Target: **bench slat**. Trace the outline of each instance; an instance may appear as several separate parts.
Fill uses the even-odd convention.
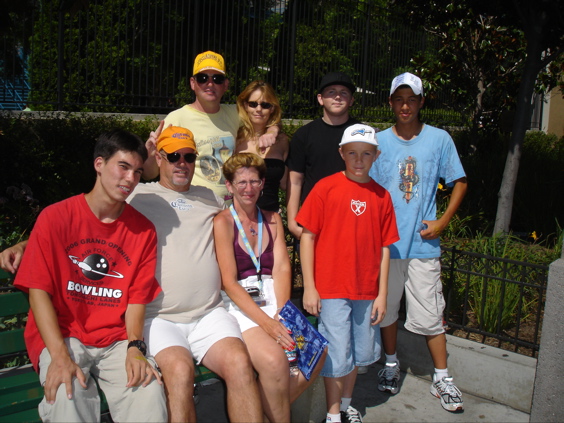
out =
[[[0,415],[0,423],[12,423],[16,422],[29,423],[37,423],[41,422],[39,416],[37,407],[34,407],[27,410],[25,410],[15,413],[7,415]]]
[[[24,329],[15,329],[8,331],[4,332],[0,332],[0,355],[12,354],[17,352],[26,351],[26,348],[24,338]]]
[[[15,291],[17,292],[12,292],[0,294],[0,317],[12,316],[23,313],[27,313],[29,309],[29,303],[27,295],[20,291]]]

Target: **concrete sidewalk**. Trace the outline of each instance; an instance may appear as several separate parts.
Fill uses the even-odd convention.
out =
[[[432,396],[429,392],[430,380],[407,373],[402,372],[400,383],[400,392],[394,396],[378,391],[377,386],[377,375],[382,366],[379,362],[370,366],[367,374],[358,376],[353,397],[353,406],[359,410],[365,423],[376,422],[529,422],[529,414],[511,408],[507,406],[486,400],[463,392],[463,397],[465,409],[463,413],[451,413],[442,409],[439,399]],[[211,385],[201,387],[199,391],[199,403],[197,407],[198,422],[228,422],[225,410],[225,400],[223,383],[219,382]],[[314,385],[313,401],[308,404],[306,392],[293,407],[293,421],[306,421],[303,417],[295,419],[296,416],[311,416],[312,423],[320,423],[324,418],[325,408],[323,386],[322,380],[318,380]],[[303,407],[310,407],[309,411]]]

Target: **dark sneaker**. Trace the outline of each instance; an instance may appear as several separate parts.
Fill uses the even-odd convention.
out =
[[[452,377],[444,377],[431,384],[430,393],[441,400],[441,404],[444,409],[451,412],[462,411],[463,409],[463,402],[460,390],[454,385]]]
[[[389,392],[392,394],[396,394],[399,392],[399,388],[398,384],[400,377],[400,367],[398,362],[393,363],[386,363],[384,368],[378,372],[378,377],[379,375],[378,390],[385,392]]]
[[[343,412],[343,411],[339,412],[341,413],[341,419],[342,423],[362,423],[362,419],[360,413],[356,409],[351,406],[348,406],[347,410]]]

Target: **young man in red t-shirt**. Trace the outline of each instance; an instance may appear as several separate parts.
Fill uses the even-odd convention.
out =
[[[42,421],[99,421],[100,403],[96,381],[105,393],[114,421],[166,421],[167,415],[163,387],[158,373],[145,357],[146,348],[143,341],[145,305],[153,300],[161,290],[155,276],[156,258],[156,233],[152,223],[124,201],[139,182],[147,152],[142,141],[137,136],[122,130],[114,130],[101,135],[95,146],[94,165],[97,175],[94,188],[89,193],[72,197],[48,207],[40,214],[27,244],[26,253],[18,270],[14,285],[28,293],[31,307],[25,333],[25,339],[30,358],[44,388],[45,396],[38,409]]]
[[[301,238],[301,260],[304,283],[303,305],[305,310],[319,318],[319,331],[329,340],[328,355],[321,373],[324,377],[328,410],[326,422],[361,421],[360,413],[350,405],[358,367],[369,365],[378,360],[380,355],[380,333],[378,325],[386,313],[387,283],[389,263],[389,251],[388,246],[399,239],[393,206],[389,193],[369,177],[368,173],[373,163],[380,154],[374,128],[358,123],[345,129],[340,145],[340,153],[347,169],[320,180],[309,194],[297,216],[297,222],[304,228]]]

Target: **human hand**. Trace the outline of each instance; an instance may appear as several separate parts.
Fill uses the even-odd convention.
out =
[[[372,306],[371,317],[371,325],[376,325],[380,323],[384,318],[386,314],[387,308],[387,300],[385,296],[378,296],[374,301]]]
[[[266,132],[258,138],[258,145],[262,152],[276,143],[277,138],[274,134]]]
[[[420,234],[423,239],[430,240],[438,238],[444,230],[444,226],[440,222],[439,220],[423,220],[422,223],[424,227],[420,232]]]
[[[287,350],[291,350],[295,347],[295,343],[291,335],[291,331],[281,322],[275,319],[270,318],[266,323],[262,325],[263,330],[269,335],[283,348]]]
[[[126,364],[127,382],[126,387],[135,387],[142,384],[142,387],[146,387],[151,381],[155,377],[158,383],[163,384],[159,373],[136,347],[132,347],[127,349]]]
[[[59,386],[64,383],[66,388],[67,398],[72,400],[72,383],[73,377],[77,378],[81,386],[86,390],[86,378],[80,367],[72,360],[68,354],[64,354],[57,357],[52,357],[51,363],[49,364],[44,385],[44,392],[45,398],[48,404],[54,404]]]
[[[24,249],[21,243],[19,243],[6,249],[0,253],[0,268],[13,274],[17,271],[23,256]]]
[[[154,131],[151,131],[148,139],[147,140],[145,145],[147,149],[149,157],[154,156],[157,152],[157,151],[156,147],[158,138],[160,135],[164,126],[164,120],[160,120],[158,128]]]
[[[303,306],[306,311],[314,316],[318,316],[321,309],[321,304],[320,297],[318,292],[315,288],[309,289],[304,289],[303,302]]]

